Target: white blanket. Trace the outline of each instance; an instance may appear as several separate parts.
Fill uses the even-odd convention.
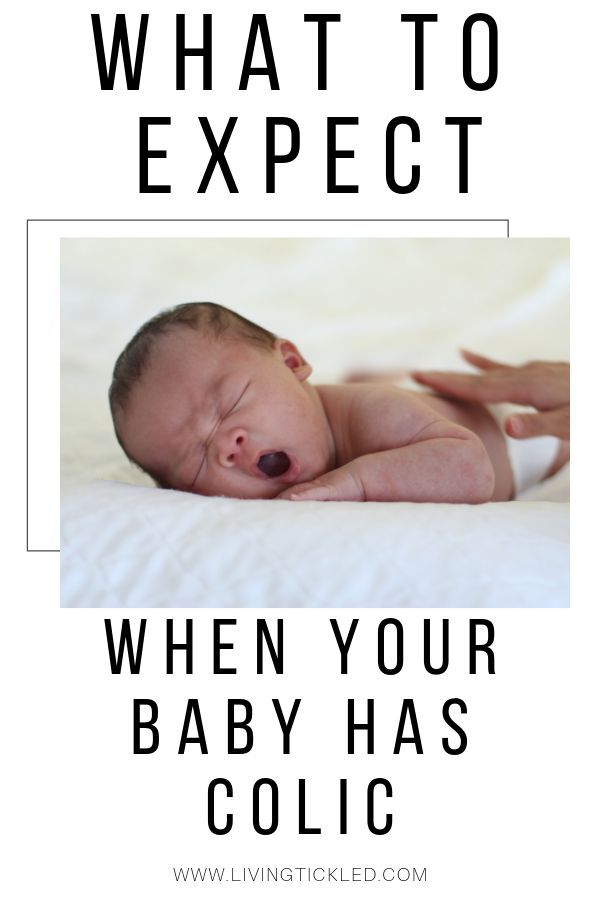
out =
[[[159,490],[128,464],[114,440],[105,396],[115,356],[140,323],[165,306],[191,299],[220,301],[297,343],[315,368],[315,382],[334,380],[351,367],[460,366],[456,348],[462,345],[514,362],[533,357],[568,359],[568,243],[556,240],[66,240],[62,250],[62,427],[61,592],[63,606],[177,607],[294,606],[402,607],[559,606],[568,605],[568,469],[516,502],[478,506],[414,504],[309,504],[206,498]]]

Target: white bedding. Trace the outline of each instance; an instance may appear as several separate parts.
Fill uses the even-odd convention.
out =
[[[514,503],[477,506],[413,504],[299,504],[200,497],[156,489],[126,462],[113,436],[105,399],[113,359],[139,324],[162,307],[190,299],[219,301],[298,343],[315,368],[315,381],[335,380],[348,368],[459,365],[455,347],[464,345],[514,362],[533,357],[568,359],[568,245],[566,241],[496,240],[104,240],[64,240],[61,265],[62,407],[61,603],[70,606],[176,607],[295,606],[402,607],[563,606],[569,604],[568,469]]]

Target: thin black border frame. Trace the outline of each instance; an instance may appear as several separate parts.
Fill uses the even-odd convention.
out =
[[[60,553],[60,548],[29,548],[29,541],[29,224],[40,222],[63,222],[67,223],[80,222],[136,222],[140,222],[227,223],[238,222],[242,223],[261,222],[265,223],[286,222],[299,222],[303,223],[322,222],[331,223],[354,222],[368,223],[385,222],[504,222],[506,226],[506,238],[510,238],[510,218],[341,218],[26,218],[26,259],[25,263],[26,305],[26,424],[26,553]]]

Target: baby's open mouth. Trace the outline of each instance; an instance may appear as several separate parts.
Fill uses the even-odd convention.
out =
[[[271,478],[279,477],[283,475],[289,470],[291,463],[289,456],[284,451],[279,451],[261,455],[258,460],[257,465],[260,471],[267,476]]]

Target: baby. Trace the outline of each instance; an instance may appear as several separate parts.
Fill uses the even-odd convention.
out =
[[[310,384],[311,368],[293,342],[278,337],[226,308],[210,303],[182,304],[153,318],[138,331],[116,361],[109,397],[117,439],[128,457],[162,486],[205,495],[296,500],[407,501],[473,503],[510,499],[526,485],[519,474],[522,464],[510,454],[508,444],[525,445],[504,436],[495,410],[382,383],[326,385]],[[540,480],[558,470],[568,458],[568,446],[551,437],[528,440],[527,481]]]

